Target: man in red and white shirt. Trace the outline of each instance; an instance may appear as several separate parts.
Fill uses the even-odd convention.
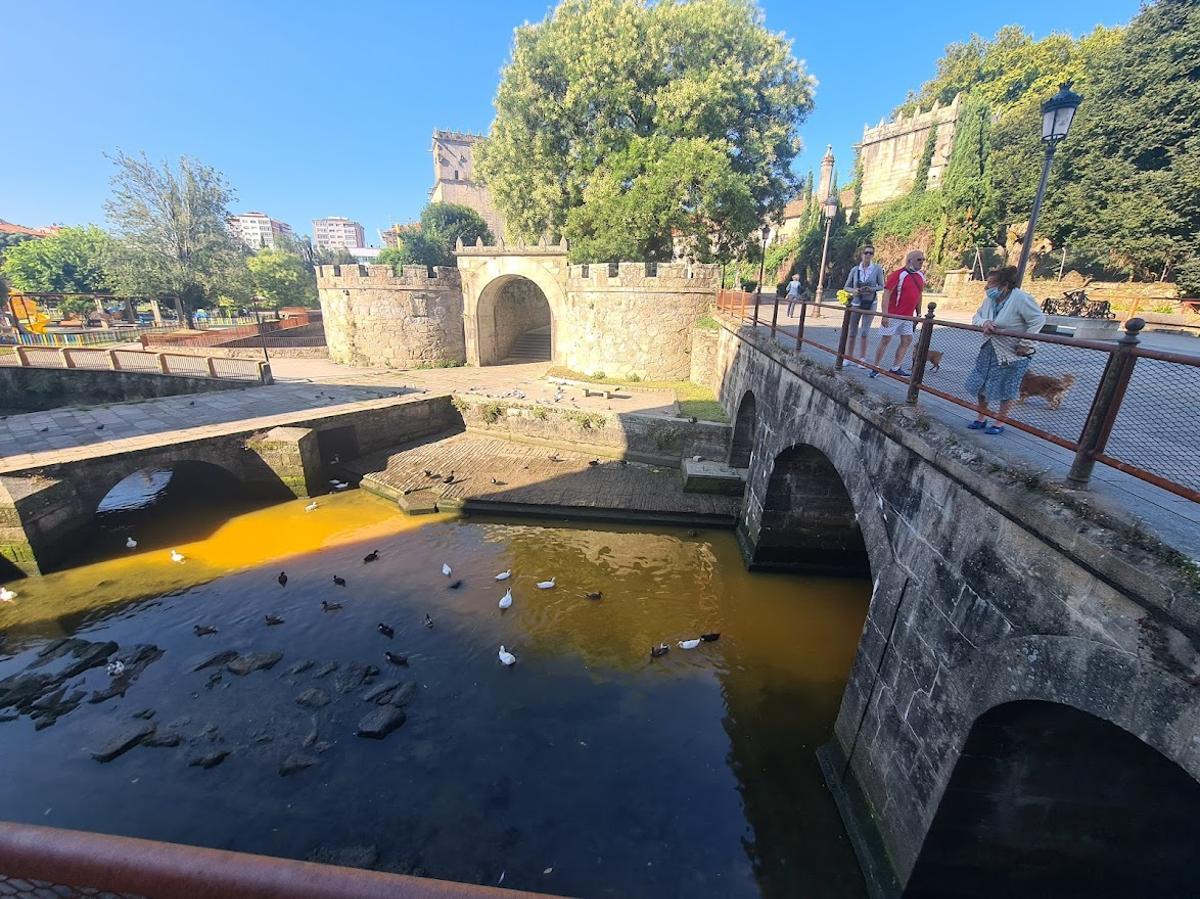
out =
[[[883,307],[886,314],[905,318],[885,318],[879,332],[881,339],[874,358],[875,369],[870,374],[871,379],[877,377],[887,348],[893,336],[899,335],[899,342],[889,372],[907,378],[912,373],[901,367],[912,340],[914,332],[913,323],[910,319],[915,316],[920,305],[924,286],[924,277],[921,271],[926,259],[924,251],[912,250],[906,255],[904,267],[892,273],[885,282]]]

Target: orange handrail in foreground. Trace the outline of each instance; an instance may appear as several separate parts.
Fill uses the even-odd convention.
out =
[[[513,899],[534,894],[495,888],[140,839],[6,822],[0,822],[0,888],[7,878],[42,881],[79,890],[89,889],[156,899],[350,899]]]

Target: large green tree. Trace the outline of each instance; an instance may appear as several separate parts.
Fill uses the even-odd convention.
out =
[[[104,292],[111,288],[111,280],[108,271],[113,249],[113,240],[101,228],[90,226],[61,228],[44,237],[23,241],[7,248],[4,253],[0,272],[12,287],[20,291],[63,292]]]
[[[801,147],[795,130],[811,109],[814,83],[791,53],[790,41],[766,29],[762,13],[752,0],[564,0],[542,23],[520,26],[496,96],[496,116],[489,138],[479,151],[478,167],[515,235],[530,240],[569,233],[581,241],[572,256],[582,259],[582,250],[620,258],[659,257],[671,245],[673,232],[690,238],[705,234],[698,248],[726,256],[762,218],[776,215],[795,190],[796,180],[789,166]],[[668,179],[676,190],[657,189],[656,178]]]
[[[192,158],[181,156],[177,168],[151,163],[144,153],[134,157],[118,151],[114,160],[117,170],[112,179],[113,194],[105,209],[120,238],[113,273],[122,293],[179,297],[190,320],[193,310],[213,305],[219,295],[242,297],[248,295],[249,279],[244,252],[228,228],[229,206],[236,195],[220,172]]]
[[[314,269],[297,254],[279,249],[263,248],[246,260],[255,295],[265,298],[273,307],[294,306],[314,307],[318,305],[318,297]]]

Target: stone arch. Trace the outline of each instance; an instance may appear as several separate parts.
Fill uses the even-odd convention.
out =
[[[1132,733],[1103,718],[1065,704],[1038,700],[1018,700],[993,706],[974,720],[919,854],[904,895],[914,897],[1045,895],[1066,896],[1182,896],[1194,893],[1194,859],[1200,856],[1200,833],[1193,824],[1200,809],[1200,784],[1183,768]]]
[[[136,460],[112,473],[102,482],[89,488],[85,495],[81,496],[84,504],[94,512],[101,511],[106,500],[123,484],[140,473],[150,473],[156,471],[170,471],[173,478],[181,472],[185,472],[189,475],[214,475],[231,485],[242,485],[244,480],[239,473],[216,461],[186,458],[157,461],[152,459],[146,460]]]
[[[477,256],[468,254],[459,255],[459,267],[463,277],[464,320],[467,362],[475,366],[494,364],[497,350],[495,342],[495,317],[496,305],[506,285],[519,278],[533,283],[544,297],[550,312],[551,355],[554,360],[560,358],[560,326],[567,304],[563,279],[565,275],[565,255],[541,257],[518,255]]]
[[[481,290],[475,313],[479,365],[494,365],[512,357],[525,361],[550,361],[554,356],[554,320],[549,301],[544,292],[534,281],[522,275],[508,274],[492,280]]]
[[[747,390],[743,395],[738,407],[733,430],[729,462],[732,468],[749,468],[754,447],[758,424],[757,419],[757,403],[753,391]]]
[[[790,446],[777,454],[771,466],[762,505],[761,521],[751,563],[753,567],[797,571],[812,574],[840,576],[861,576],[870,572],[869,559],[854,507],[845,483],[830,458],[814,445],[802,443]]]

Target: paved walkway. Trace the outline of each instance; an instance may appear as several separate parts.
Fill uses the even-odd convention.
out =
[[[1146,376],[1155,372],[1151,365],[1142,365],[1141,380],[1137,368],[1126,404],[1109,443],[1110,453],[1160,469],[1168,466],[1177,477],[1194,488],[1200,484],[1191,428],[1178,426],[1181,421],[1196,421],[1200,377],[1188,383]],[[1095,465],[1090,492],[1102,505],[1138,517],[1153,534],[1188,555],[1200,561],[1200,505],[1105,465]],[[1047,346],[1040,347],[1034,364],[1051,374],[1073,374],[1076,380],[1057,409],[1051,409],[1043,398],[1031,398],[1023,405],[1014,405],[1012,415],[1020,420],[1072,440],[1078,437],[1105,360],[1101,353]],[[959,432],[959,440],[1030,466],[1054,479],[1064,479],[1074,457],[1073,452],[1011,427],[998,437],[965,429],[974,416],[973,411],[924,392],[919,405],[931,416]],[[932,347],[944,353],[940,371],[928,373],[925,384],[968,400],[962,385],[974,362],[980,339],[976,333],[947,328],[936,331]],[[885,377],[869,378],[867,370],[848,368],[844,375],[869,390],[903,402],[908,384]],[[841,321],[827,312],[822,318],[806,320],[805,338],[836,348]],[[1142,345],[1179,353],[1178,343],[1190,341],[1200,353],[1200,340],[1167,334],[1150,336]],[[778,342],[790,349],[795,346],[796,318],[788,318],[780,305]],[[835,356],[807,345],[804,354],[832,366]],[[873,357],[878,340],[875,328],[870,339],[868,353]],[[771,309],[767,305],[764,313],[769,324]],[[886,361],[890,365],[893,340]],[[1200,376],[1200,370],[1193,370],[1190,377]]]
[[[742,498],[683,492],[680,470],[598,459],[583,454],[561,451],[470,434],[460,434],[448,438],[423,441],[395,451],[377,454],[344,466],[363,476],[362,487],[392,498],[410,497],[417,502],[427,498],[455,507],[502,512],[537,505],[544,513],[585,511],[592,517],[606,513],[617,519],[646,518],[681,520],[686,522],[733,524]],[[442,482],[453,471],[453,484]],[[425,475],[425,469],[438,474],[437,479]]]

